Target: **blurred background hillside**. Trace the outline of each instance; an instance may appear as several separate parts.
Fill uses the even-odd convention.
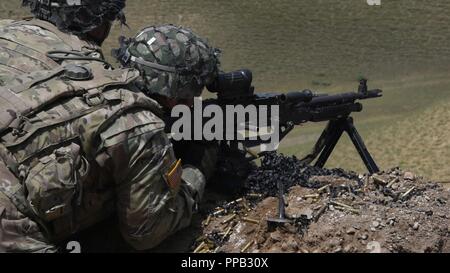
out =
[[[208,37],[211,43],[223,50],[222,70],[232,70],[246,67],[253,70],[255,87],[261,91],[287,91],[307,88],[328,93],[349,91],[357,89],[357,77],[362,76],[369,78],[369,87],[384,89],[384,98],[365,103],[365,111],[355,116],[357,125],[375,159],[384,168],[399,166],[437,180],[450,180],[450,96],[450,2],[445,0],[426,1],[416,0],[382,1],[382,6],[369,6],[365,0],[230,0],[226,1],[212,0],[128,0],[127,15],[130,29],[115,27],[110,39],[106,43],[104,47],[106,54],[115,46],[119,35],[133,35],[142,27],[154,24],[171,23],[189,27],[202,36]],[[321,131],[323,124],[309,124],[297,129],[282,145],[281,152],[300,156],[310,149]],[[365,171],[356,152],[346,138],[338,147],[327,167],[341,167],[357,171]],[[2,18],[20,18],[29,14],[20,7],[20,0],[0,0],[0,13]]]

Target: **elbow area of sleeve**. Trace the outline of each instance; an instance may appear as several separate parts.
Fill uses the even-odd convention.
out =
[[[162,130],[146,134],[142,134],[127,140],[119,145],[108,149],[113,158],[121,158],[114,166],[122,166],[121,173],[116,176],[121,178],[117,183],[116,193],[117,197],[117,209],[121,232],[125,240],[134,248],[138,250],[147,250],[155,247],[168,237],[177,231],[190,225],[193,212],[196,203],[191,190],[187,184],[181,184],[180,190],[176,193],[169,187],[164,177],[171,164],[176,161],[171,144]],[[117,154],[112,150],[118,150]],[[122,155],[117,157],[113,154]]]
[[[134,225],[130,225],[126,222],[121,225],[121,229],[122,235],[129,245],[139,251],[152,249],[160,244],[171,235],[180,230],[189,226],[190,225],[195,206],[195,202],[190,193],[187,189],[182,189],[178,195],[167,202],[159,205],[158,209],[154,210],[146,216],[142,215],[141,219],[137,222],[138,226]]]

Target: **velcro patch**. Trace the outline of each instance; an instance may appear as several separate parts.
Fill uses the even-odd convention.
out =
[[[177,161],[169,168],[169,170],[165,175],[165,176],[167,183],[171,190],[176,191],[178,191],[179,188],[181,183],[183,170],[182,168],[181,159]]]

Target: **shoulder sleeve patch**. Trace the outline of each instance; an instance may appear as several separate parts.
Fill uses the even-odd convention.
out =
[[[179,187],[180,187],[182,174],[183,172],[181,159],[172,164],[165,176],[167,183],[170,189],[174,191],[178,191]]]

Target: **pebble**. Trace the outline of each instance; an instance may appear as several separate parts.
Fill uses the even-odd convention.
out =
[[[313,217],[313,211],[310,209],[305,209],[301,211],[300,214],[301,215],[305,216],[308,220],[311,220]]]
[[[417,222],[415,222],[413,226],[414,231],[415,230],[418,230],[420,226],[421,225]]]
[[[409,172],[405,172],[404,177],[405,180],[411,180],[411,181],[415,179],[415,177],[413,173]]]
[[[345,252],[343,253],[348,253],[352,252],[353,248],[353,246],[351,245],[346,245],[348,246],[345,246],[343,251]]]
[[[356,229],[354,228],[350,228],[345,232],[349,235],[354,235],[356,233]]]
[[[334,253],[341,253],[342,252],[342,248],[341,247],[337,247],[333,252]]]
[[[374,228],[378,228],[380,226],[380,222],[378,221],[374,221],[373,220],[372,225]]]
[[[281,253],[281,249],[275,246],[272,246],[268,251],[268,253]]]
[[[280,242],[282,240],[281,235],[275,232],[271,233],[270,236],[271,240],[273,240],[275,242]]]
[[[296,251],[299,249],[298,244],[295,240],[290,240],[288,243],[288,247],[293,250]]]
[[[360,239],[365,240],[367,240],[369,236],[366,234],[364,234],[360,236]]]

